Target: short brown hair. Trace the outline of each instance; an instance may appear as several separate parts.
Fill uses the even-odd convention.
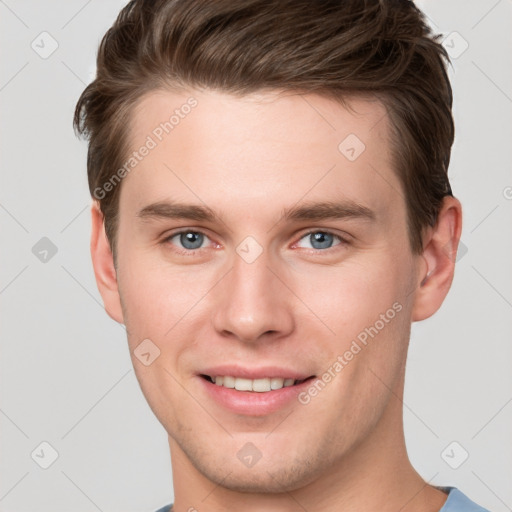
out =
[[[128,126],[134,105],[148,92],[166,87],[187,88],[208,88],[238,95],[264,90],[286,90],[318,94],[341,100],[355,94],[374,95],[386,106],[391,123],[394,166],[405,193],[410,244],[413,252],[422,253],[422,232],[425,227],[435,225],[443,197],[452,194],[447,174],[454,134],[452,112],[452,93],[446,69],[448,55],[436,36],[431,33],[420,10],[409,0],[133,0],[123,8],[113,26],[107,31],[98,50],[96,79],[84,90],[77,104],[74,119],[75,131],[89,138],[87,166],[91,196],[122,165],[128,150]],[[114,255],[120,185],[99,200],[107,235]]]

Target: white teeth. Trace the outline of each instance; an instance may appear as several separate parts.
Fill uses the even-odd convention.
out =
[[[225,387],[230,388],[235,388],[235,378],[230,376],[224,376],[223,379],[222,385]]]
[[[252,391],[252,381],[251,379],[241,378],[235,378],[235,389],[239,391]]]
[[[269,378],[251,379],[228,376],[217,376],[211,378],[214,383],[219,386],[222,386],[240,391],[269,392],[267,391],[276,390],[294,385],[296,379],[286,378],[286,379],[277,377]]]
[[[270,386],[272,390],[279,389],[283,387],[284,383],[284,379],[282,378],[273,378],[271,379],[270,380]]]
[[[269,378],[262,378],[260,379],[254,379],[252,382],[252,390],[256,392],[267,392],[271,390],[271,382]]]

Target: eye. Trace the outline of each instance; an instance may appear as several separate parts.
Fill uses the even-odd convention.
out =
[[[343,243],[347,243],[344,239],[339,236],[327,231],[312,231],[305,234],[300,240],[297,245],[300,247],[317,250],[328,249],[334,246],[339,245]],[[306,245],[302,245],[305,243],[301,241],[305,241]]]
[[[188,230],[176,233],[167,238],[165,241],[171,243],[179,248],[192,251],[193,250],[200,249],[205,241],[205,240],[209,240],[207,236],[200,232]]]

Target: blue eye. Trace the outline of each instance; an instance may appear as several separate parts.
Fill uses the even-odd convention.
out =
[[[193,250],[201,248],[206,237],[202,233],[198,232],[190,231],[183,231],[172,236],[167,240],[171,241],[177,238],[179,239],[179,242],[184,249],[189,250]]]
[[[175,233],[164,240],[165,243],[169,243],[175,246],[175,250],[184,254],[188,251],[196,251],[205,248],[210,240],[205,234],[197,231],[188,230]],[[340,236],[328,231],[322,231],[311,231],[303,236],[296,244],[298,247],[316,250],[326,250],[341,244],[348,244],[348,242]]]
[[[314,231],[316,232],[311,232],[302,237],[301,240],[306,240],[310,245],[305,248],[320,249],[328,249],[343,242],[342,239],[338,236],[332,233],[323,231]],[[338,239],[338,243],[332,243],[336,240],[334,239]],[[300,243],[299,241],[299,246],[301,246]]]

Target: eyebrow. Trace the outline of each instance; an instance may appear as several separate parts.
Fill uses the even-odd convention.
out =
[[[349,218],[375,221],[376,215],[374,211],[367,207],[351,200],[345,200],[337,202],[330,201],[326,202],[316,202],[308,203],[286,209],[282,211],[282,219],[289,221],[317,221]],[[210,208],[206,206],[180,203],[174,202],[163,201],[151,204],[143,208],[137,213],[137,217],[144,219],[186,219],[195,221],[212,222],[219,221],[220,217]]]
[[[367,207],[351,200],[344,200],[336,202],[331,201],[325,202],[308,203],[283,210],[283,219],[290,221],[313,221],[335,219],[353,218],[374,221],[376,220],[376,215],[374,211]]]
[[[197,221],[206,221],[213,222],[219,219],[213,210],[206,206],[179,203],[175,202],[169,202],[165,201],[151,204],[141,209],[137,214],[138,217],[142,219],[155,219],[159,218],[178,219],[185,219]]]

